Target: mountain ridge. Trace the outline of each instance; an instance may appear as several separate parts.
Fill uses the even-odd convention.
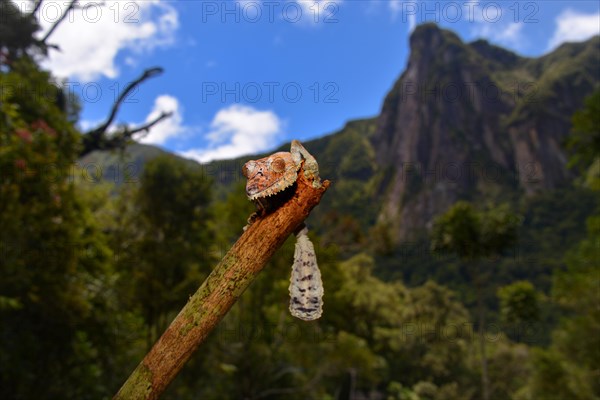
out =
[[[552,53],[536,59],[521,57],[480,41],[469,44],[463,43],[456,35],[433,24],[423,24],[416,28],[410,40],[411,52],[406,69],[386,96],[372,141],[381,168],[391,168],[395,171],[383,200],[379,221],[392,223],[393,232],[398,240],[407,240],[421,227],[430,227],[434,217],[459,199],[474,200],[507,192],[533,194],[542,190],[555,188],[569,181],[571,177],[566,167],[566,157],[561,145],[570,128],[570,116],[583,105],[583,99],[598,86],[598,78],[590,72],[600,67],[597,56],[600,42],[597,37],[581,44],[564,45]],[[492,172],[497,176],[490,178]]]
[[[569,132],[571,114],[583,105],[584,98],[600,85],[595,71],[600,70],[600,36],[579,43],[565,43],[552,52],[537,58],[522,57],[511,51],[481,40],[465,43],[454,33],[432,24],[422,24],[416,28],[410,38],[411,52],[406,68],[385,96],[379,116],[349,121],[339,131],[303,143],[320,163],[321,175],[334,183],[312,217],[318,230],[321,225],[343,232],[348,238],[348,247],[377,231],[391,242],[398,243],[426,233],[434,218],[457,200],[484,201],[511,201],[568,184],[574,178],[566,166],[567,157],[561,143]],[[202,166],[216,182],[215,197],[222,200],[232,190],[241,188],[241,167],[245,161],[261,157],[272,152],[210,162]],[[272,151],[289,150],[287,142]],[[138,157],[140,169],[145,161]]]

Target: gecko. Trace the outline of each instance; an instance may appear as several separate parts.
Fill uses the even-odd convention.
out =
[[[317,188],[321,186],[317,161],[302,145],[298,140],[292,140],[290,152],[278,152],[258,160],[249,160],[242,168],[242,174],[247,178],[246,193],[248,199],[254,201],[258,210],[249,218],[248,223],[252,224],[255,218],[268,212],[275,198],[295,183],[301,168],[306,178],[312,181],[313,187]],[[307,234],[308,230],[304,224],[295,232],[296,238],[295,250],[289,289],[290,297],[289,309],[292,316],[307,321],[317,320],[322,314],[324,289],[319,268],[317,262],[314,247]]]

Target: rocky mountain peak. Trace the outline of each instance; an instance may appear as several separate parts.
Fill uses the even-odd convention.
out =
[[[493,61],[493,63],[498,64],[498,67],[507,68],[513,68],[524,59],[511,51],[494,45],[488,42],[487,40],[480,39],[470,43],[470,47],[476,51],[481,57],[487,60]]]
[[[385,98],[372,141],[378,164],[386,173],[380,194],[384,199],[379,221],[390,225],[399,240],[409,238],[417,227],[430,227],[433,218],[459,199],[472,200],[521,191],[525,193],[555,187],[568,179],[565,156],[560,144],[570,127],[569,115],[582,105],[582,100],[598,83],[598,77],[586,76],[586,84],[582,85],[581,74],[559,75],[553,68],[567,60],[536,63],[536,59],[522,58],[512,52],[482,41],[465,44],[453,33],[431,24],[417,26],[410,39],[411,52],[406,69]],[[553,98],[547,94],[555,90],[553,81],[567,101],[556,114],[535,119],[531,116],[543,113],[545,103]],[[592,56],[583,56],[581,70],[586,70]]]

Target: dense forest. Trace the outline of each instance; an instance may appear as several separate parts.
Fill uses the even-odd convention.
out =
[[[310,324],[290,317],[288,288],[294,241],[289,239],[165,392],[164,399],[264,399],[531,400],[600,399],[600,141],[599,38],[564,45],[540,59],[525,59],[481,41],[464,45],[453,33],[425,24],[413,32],[408,70],[392,88],[378,117],[350,122],[339,132],[303,144],[320,162],[322,177],[333,180],[331,188],[308,220],[325,288],[323,317]],[[239,235],[254,207],[244,194],[244,181],[240,176],[241,159],[201,165],[132,141],[133,135],[151,127],[125,127],[108,135],[110,120],[89,132],[77,131],[79,100],[66,95],[51,74],[39,67],[50,45],[34,36],[39,27],[35,18],[11,9],[0,22],[0,399],[110,399]],[[441,82],[463,76],[504,85],[514,76],[525,76],[537,83],[535,95],[526,91],[495,103],[472,99],[452,103],[414,96],[414,106],[400,101],[401,88],[414,67],[424,72],[420,80]],[[431,159],[477,163],[499,173],[492,179],[428,179],[420,165]],[[404,113],[414,108],[428,110],[418,123],[407,121]],[[531,180],[518,167],[536,165],[543,174]],[[411,150],[407,136],[417,135],[424,141]],[[155,68],[140,76],[139,84],[159,71]],[[119,180],[110,178],[120,164]],[[2,0],[3,9],[13,3]]]

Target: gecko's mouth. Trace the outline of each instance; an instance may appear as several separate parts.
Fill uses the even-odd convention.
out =
[[[253,185],[249,187],[247,187],[246,192],[247,195],[250,200],[255,200],[260,198],[264,198],[279,194],[293,185],[296,181],[296,179],[282,179],[277,181],[266,187],[261,188],[257,185]]]

